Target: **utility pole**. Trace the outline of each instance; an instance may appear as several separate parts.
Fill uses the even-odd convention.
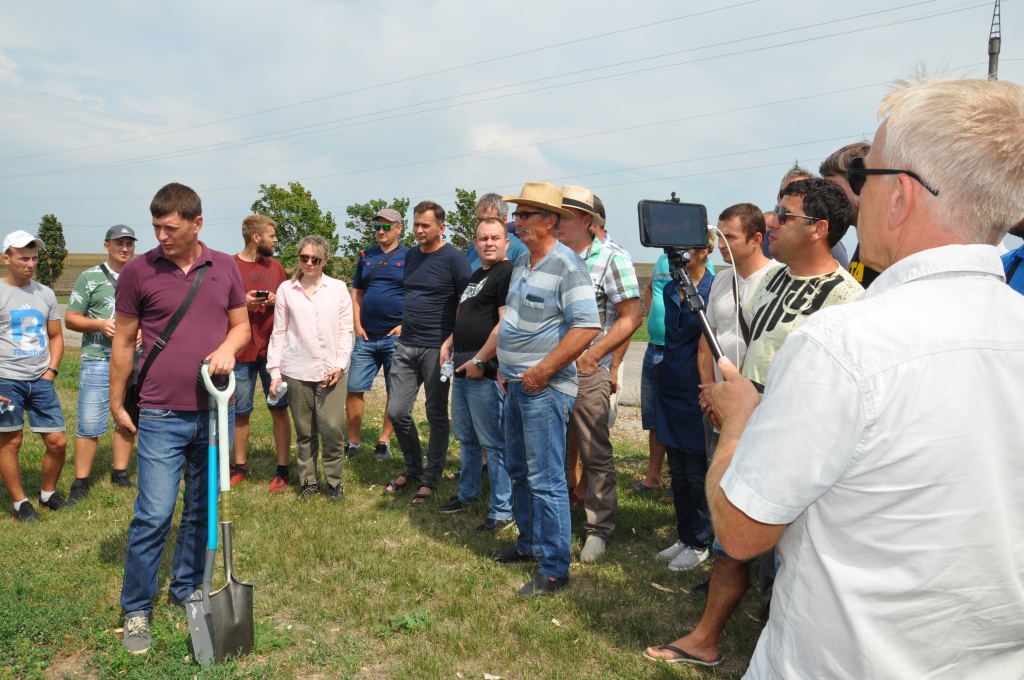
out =
[[[988,47],[989,62],[988,79],[993,80],[998,80],[998,58],[1000,50],[1001,37],[1000,36],[1000,0],[995,0],[994,12],[992,22]]]

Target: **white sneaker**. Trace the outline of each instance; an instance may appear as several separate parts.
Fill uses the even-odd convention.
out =
[[[675,544],[657,554],[658,559],[668,562],[670,562],[683,551],[689,547],[682,542],[678,540]]]
[[[595,536],[587,536],[587,541],[583,546],[583,550],[580,551],[580,562],[587,564],[592,564],[597,561],[597,558],[604,554],[605,544],[604,540]]]
[[[710,552],[706,549],[699,549],[687,546],[668,564],[668,569],[672,571],[684,571],[692,569],[708,558]]]

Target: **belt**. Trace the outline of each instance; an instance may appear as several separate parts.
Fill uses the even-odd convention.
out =
[[[652,347],[657,350],[664,350],[664,345],[660,345],[652,343],[649,343],[649,346]]]

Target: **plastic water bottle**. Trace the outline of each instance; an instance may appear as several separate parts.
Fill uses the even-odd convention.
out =
[[[0,402],[0,414],[15,410],[11,402]]]
[[[454,373],[454,363],[451,359],[442,364],[440,372],[440,382],[447,382],[451,377]]]
[[[267,404],[270,406],[276,406],[285,395],[287,392],[288,386],[286,382],[282,382],[276,387],[277,394],[276,398],[268,394],[267,399]]]

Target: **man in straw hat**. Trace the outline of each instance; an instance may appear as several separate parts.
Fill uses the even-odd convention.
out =
[[[572,215],[563,219],[558,231],[558,240],[579,255],[588,268],[601,320],[601,331],[586,351],[576,361],[579,384],[576,402],[569,422],[587,480],[584,500],[587,539],[580,555],[581,562],[592,563],[603,553],[614,530],[617,512],[616,474],[608,422],[611,393],[612,352],[628,340],[641,322],[640,291],[632,261],[620,251],[607,246],[591,233],[592,224],[605,224],[595,209],[592,192],[584,187],[568,185],[562,187],[562,207]]]
[[[492,554],[501,563],[540,560],[536,575],[518,593],[526,597],[554,592],[567,584],[571,550],[571,524],[564,468],[566,425],[579,387],[574,362],[600,331],[600,320],[589,275],[579,257],[555,238],[560,220],[574,216],[562,206],[562,191],[548,183],[526,183],[519,195],[502,199],[519,205],[513,214],[517,232],[530,254],[520,259],[512,274],[505,314],[500,325],[498,339],[499,379],[506,389],[506,459],[513,490],[514,514],[519,533],[518,543]]]
[[[1024,496],[1018,491],[1024,474],[1021,374],[1024,370],[1024,301],[1006,285],[996,245],[1024,211],[1024,87],[1005,81],[955,80],[920,83],[890,92],[881,101],[882,123],[865,158],[852,160],[846,171],[852,191],[861,197],[858,226],[862,263],[882,272],[858,301],[819,312],[790,334],[772,362],[763,399],[729,361],[719,362],[725,380],[713,388],[715,412],[722,422],[721,439],[706,482],[715,531],[727,553],[743,560],[778,545],[782,559],[771,613],[745,677],[1019,678],[1024,664]]]

